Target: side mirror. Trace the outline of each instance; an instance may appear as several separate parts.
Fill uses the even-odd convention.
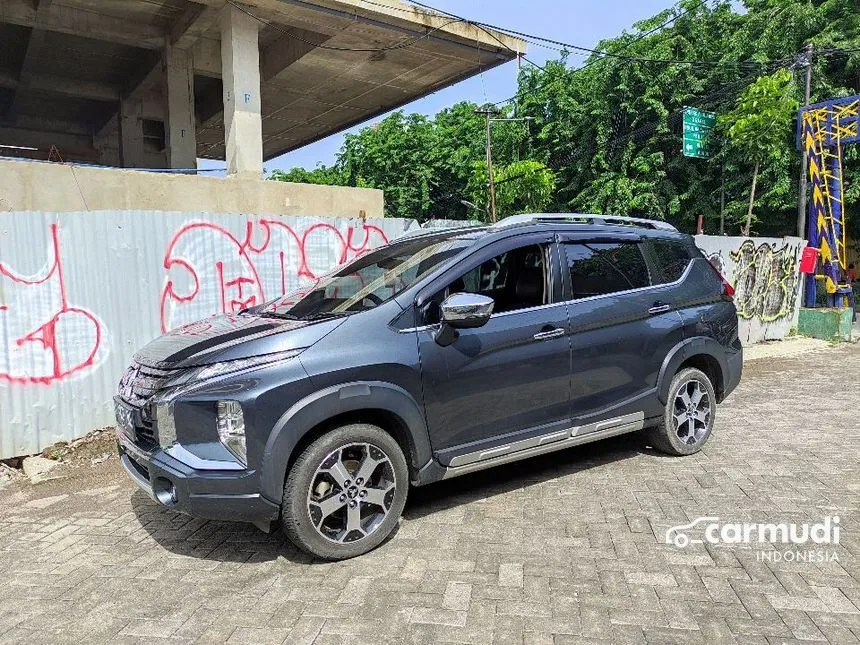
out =
[[[454,293],[447,298],[441,303],[442,322],[456,329],[464,329],[481,327],[487,323],[493,311],[494,302],[492,298],[478,294],[464,293]]]

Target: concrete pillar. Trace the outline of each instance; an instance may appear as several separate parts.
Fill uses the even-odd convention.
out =
[[[240,177],[261,177],[263,170],[262,129],[260,93],[259,44],[258,39],[259,23],[253,18],[229,4],[223,11],[221,30],[221,49],[224,117],[227,173]]]
[[[119,129],[119,154],[121,167],[128,168],[140,168],[146,166],[144,148],[142,117],[142,101],[138,99],[123,98],[120,103],[120,108],[118,116]]]
[[[196,169],[196,160],[197,150],[193,84],[193,63],[191,54],[168,43],[164,50],[164,81],[167,109],[165,125],[165,139],[168,167],[175,168]]]

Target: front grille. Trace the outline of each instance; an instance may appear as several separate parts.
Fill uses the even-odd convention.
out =
[[[118,393],[123,400],[136,409],[135,420],[135,428],[136,438],[142,445],[157,444],[158,440],[153,415],[154,411],[149,401],[154,394],[159,391],[167,380],[176,374],[178,370],[154,368],[134,361],[125,372],[119,384]]]
[[[159,369],[133,362],[125,372],[119,384],[119,395],[128,403],[137,408],[143,408],[151,396],[156,393],[171,376],[175,375],[178,370],[168,369]]]

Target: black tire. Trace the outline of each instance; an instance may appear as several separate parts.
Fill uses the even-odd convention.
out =
[[[328,560],[341,560],[361,555],[377,547],[389,537],[397,526],[405,504],[409,486],[408,466],[402,450],[394,438],[379,427],[369,424],[357,423],[337,428],[315,440],[299,456],[291,468],[286,479],[281,510],[281,522],[287,537],[299,548],[315,556]],[[358,477],[361,455],[384,456],[388,461],[379,461],[372,474],[378,483],[372,486],[369,477],[365,487],[357,486],[358,480],[345,479],[349,486],[339,485],[332,473],[346,474],[350,477]],[[367,512],[367,518],[360,531],[350,530],[350,506],[358,509],[359,518]],[[332,513],[323,515],[323,502],[337,506],[342,499],[347,500]],[[369,493],[384,498],[379,505],[366,501]],[[331,526],[341,524],[343,530],[337,533]],[[393,487],[383,496],[384,488],[393,483]],[[346,469],[342,472],[338,463]]]
[[[709,377],[700,370],[693,368],[685,368],[677,373],[672,379],[669,389],[662,422],[659,426],[648,429],[647,434],[648,441],[656,449],[668,454],[682,456],[696,453],[704,446],[712,432],[716,407],[715,391]],[[689,399],[691,392],[705,392],[691,414],[689,405],[685,407],[682,397],[685,391]],[[677,423],[677,416],[684,417],[688,420]],[[702,419],[702,411],[707,408],[706,418]],[[700,390],[695,384],[700,384]]]

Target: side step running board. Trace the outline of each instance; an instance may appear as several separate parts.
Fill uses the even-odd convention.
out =
[[[644,425],[644,412],[638,412],[611,419],[582,426],[575,426],[566,431],[560,431],[480,452],[460,456],[452,460],[453,466],[447,468],[442,479],[449,479],[461,475],[555,451],[642,429]],[[567,438],[558,437],[563,433]],[[458,466],[457,462],[463,464]]]

